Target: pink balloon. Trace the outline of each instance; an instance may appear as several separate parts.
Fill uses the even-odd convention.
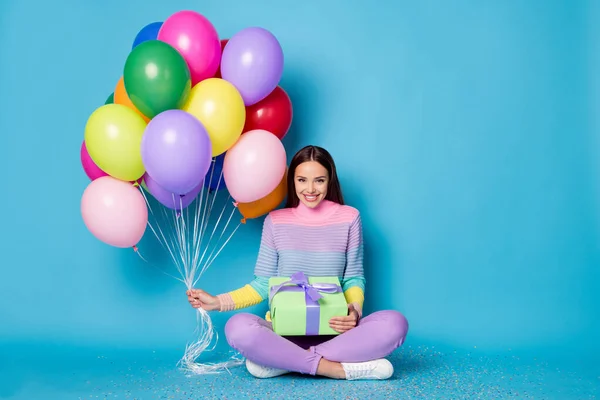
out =
[[[221,46],[218,34],[212,23],[204,16],[196,12],[188,10],[184,10],[175,13],[166,19],[159,31],[157,39],[164,42],[168,43],[180,52],[187,63],[191,72],[192,86],[204,79],[209,78],[214,76],[219,66],[221,58]]]
[[[226,152],[223,167],[223,177],[227,188],[234,199],[239,202],[246,203],[261,199],[273,191],[281,181],[286,170],[286,154],[284,146],[277,136],[265,130],[258,129],[245,132],[231,149]]]
[[[109,175],[106,173],[96,165],[90,156],[88,152],[84,141],[82,142],[80,153],[81,163],[86,174],[92,181],[103,176]]]
[[[133,247],[140,241],[145,231],[148,220],[148,210],[144,198],[139,189],[135,187],[130,183],[116,179],[110,176],[105,176],[92,181],[87,187],[83,194],[81,201],[81,211],[84,222],[89,231],[98,239],[107,244],[122,248]]]

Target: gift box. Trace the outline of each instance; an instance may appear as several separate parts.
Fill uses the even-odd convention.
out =
[[[274,277],[269,279],[269,296],[270,316],[274,332],[284,336],[301,336],[336,335],[339,333],[329,327],[329,320],[333,317],[348,316],[348,306],[339,281],[338,277],[306,277],[304,273],[299,272],[289,277]]]

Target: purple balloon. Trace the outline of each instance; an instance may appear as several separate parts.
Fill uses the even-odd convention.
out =
[[[154,117],[148,124],[143,135],[141,145],[141,154],[143,163],[147,172],[160,187],[171,193],[183,195],[189,193],[202,183],[211,163],[212,157],[212,146],[207,131],[199,120],[190,114],[182,110],[167,110]]]
[[[240,93],[246,106],[252,105],[263,99],[275,89],[281,78],[283,71],[283,64],[284,58],[282,49],[276,37],[270,31],[257,27],[251,27],[243,30],[231,37],[223,50],[221,64],[221,74],[222,78],[234,85]]]
[[[200,184],[190,192],[184,195],[181,195],[170,192],[161,187],[148,173],[145,173],[144,178],[144,182],[148,190],[152,195],[155,198],[166,207],[178,211],[186,208],[193,202],[200,192],[203,186],[203,182]]]

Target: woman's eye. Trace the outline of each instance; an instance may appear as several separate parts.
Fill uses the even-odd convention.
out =
[[[320,179],[316,181],[319,183],[324,183],[325,182],[324,179]]]

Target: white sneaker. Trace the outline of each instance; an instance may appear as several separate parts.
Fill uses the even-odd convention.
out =
[[[357,363],[341,363],[346,375],[346,380],[371,379],[377,379],[375,380],[387,379],[391,377],[394,371],[392,364],[386,359],[378,359],[372,361]]]
[[[290,371],[288,371],[259,365],[247,359],[246,360],[246,368],[250,374],[257,378],[270,378],[275,377],[286,374]]]

